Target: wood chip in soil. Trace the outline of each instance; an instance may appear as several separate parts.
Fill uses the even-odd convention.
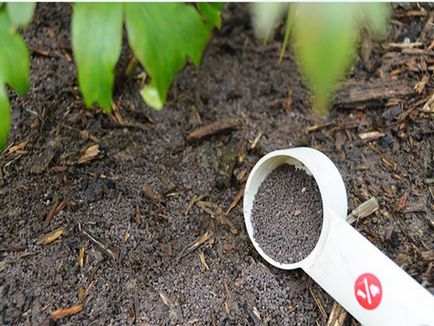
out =
[[[109,246],[105,244],[94,236],[91,232],[85,229],[79,223],[79,231],[93,244],[106,255],[114,260],[117,260],[118,255],[116,251],[111,249],[110,246]]]
[[[57,229],[56,229],[46,234],[39,238],[36,242],[36,244],[41,245],[47,245],[54,242],[55,241],[62,235],[64,231],[64,227],[62,227]]]
[[[208,231],[191,243],[185,248],[184,248],[178,256],[177,258],[179,261],[179,259],[184,257],[190,253],[198,248],[207,241],[213,236],[213,232]]]
[[[99,144],[95,144],[95,145],[90,146],[84,151],[83,155],[79,158],[78,163],[79,164],[83,164],[92,160],[96,158],[100,152],[99,148]]]
[[[156,204],[159,205],[163,202],[164,202],[164,198],[159,194],[154,191],[151,187],[151,186],[146,183],[142,185],[142,191],[146,197],[152,201]]]
[[[187,135],[187,141],[197,141],[210,136],[226,132],[236,130],[239,126],[239,121],[235,119],[223,119],[214,122],[205,126],[199,128],[193,131]]]
[[[81,304],[79,304],[68,308],[58,309],[52,312],[51,315],[54,320],[55,320],[71,316],[76,314],[82,311],[83,309],[83,305]]]
[[[378,104],[378,101],[383,101],[392,98],[402,98],[414,93],[413,86],[403,81],[390,81],[386,82],[383,80],[377,80],[370,82],[357,82],[351,81],[343,84],[341,89],[337,93],[333,102],[336,107],[355,107],[356,105],[367,104]]]

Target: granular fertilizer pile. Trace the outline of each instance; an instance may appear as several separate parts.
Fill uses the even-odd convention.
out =
[[[276,261],[283,263],[294,263],[302,260],[313,250],[319,238],[322,226],[322,204],[320,192],[313,176],[307,174],[304,170],[296,168],[292,165],[284,164],[273,170],[261,184],[255,197],[251,215],[255,239],[265,253]]]

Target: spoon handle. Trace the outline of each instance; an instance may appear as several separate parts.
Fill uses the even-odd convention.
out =
[[[332,216],[326,217],[329,221],[326,232],[326,237],[321,243],[316,257],[307,264],[302,267],[316,282],[361,323],[365,325],[421,325],[434,325],[434,296],[397,265],[349,224],[332,212]]]

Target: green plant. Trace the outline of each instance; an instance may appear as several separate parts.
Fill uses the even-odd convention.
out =
[[[6,142],[10,126],[11,117],[10,112],[10,106],[6,91],[6,85],[8,85],[18,93],[24,95],[27,91],[29,87],[29,62],[30,64],[29,54],[23,39],[17,31],[17,27],[25,27],[30,21],[35,7],[35,3],[10,3],[0,5],[0,101],[0,150]]]
[[[291,4],[271,3],[258,3],[253,5],[253,19],[256,35],[260,38],[267,40],[276,25],[287,11],[287,17],[285,35],[282,48],[281,59],[285,51],[290,35],[292,36],[294,50],[302,70],[313,92],[313,109],[321,115],[328,111],[330,95],[333,91],[337,82],[344,76],[354,60],[358,34],[361,29],[367,26],[375,37],[380,38],[385,36],[387,23],[389,16],[390,6],[386,3],[295,3]]]
[[[114,78],[114,67],[120,55],[122,39],[122,26],[124,20],[129,42],[134,54],[146,71],[151,80],[149,84],[145,85],[141,93],[147,104],[156,109],[161,109],[166,101],[168,90],[176,74],[181,70],[189,58],[197,67],[200,63],[201,56],[209,39],[211,30],[216,26],[220,26],[220,13],[221,5],[203,3],[197,4],[197,10],[192,6],[181,3],[112,3],[108,4],[96,3],[75,3],[72,24],[72,40],[74,56],[78,66],[78,74],[79,84],[86,105],[90,106],[95,102],[107,111],[111,110],[112,89]],[[93,26],[88,26],[91,21]]]
[[[146,71],[150,81],[140,92],[147,104],[156,109],[161,109],[166,101],[169,88],[174,78],[189,59],[197,66],[199,66],[202,54],[208,42],[213,28],[221,25],[220,11],[223,4],[211,3],[199,3],[194,6],[182,3],[77,3],[73,5],[72,30],[72,45],[74,57],[77,64],[79,86],[86,106],[89,107],[96,103],[106,111],[111,111],[112,92],[114,80],[114,69],[121,53],[123,26],[125,22],[128,39],[134,55]],[[26,26],[32,16],[36,4],[16,3],[16,4],[0,4],[0,78],[0,149],[5,145],[10,124],[10,108],[5,89],[6,83],[20,94],[25,94],[29,86],[29,55],[23,39],[17,32],[17,28]]]
[[[175,76],[189,59],[198,66],[213,28],[221,25],[220,11],[223,4],[211,3],[198,3],[194,6],[181,3],[76,3],[73,8],[72,27],[72,47],[78,70],[79,87],[87,107],[96,104],[110,113],[114,78],[114,69],[121,53],[123,26],[125,25],[129,42],[134,55],[145,70],[150,80],[141,91],[144,102],[156,109],[161,109],[166,101],[169,88]],[[313,109],[321,114],[328,110],[330,95],[339,79],[343,77],[353,60],[357,37],[361,28],[367,24],[375,36],[384,35],[390,7],[383,3],[350,4],[342,3],[327,4],[297,3],[292,4],[278,3],[255,3],[253,7],[253,20],[257,36],[266,40],[271,34],[276,24],[288,13],[281,58],[291,35],[301,68],[313,92]],[[24,41],[16,29],[26,26],[32,18],[35,3],[0,3],[0,80],[0,149],[5,145],[10,125],[10,107],[6,90],[6,84],[20,94],[25,94],[29,86],[29,55]]]

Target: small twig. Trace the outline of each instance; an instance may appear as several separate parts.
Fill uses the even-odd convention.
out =
[[[216,216],[216,220],[223,225],[227,225],[229,227],[230,231],[233,235],[237,235],[238,234],[238,230],[234,223],[224,214],[219,214],[217,215]]]
[[[431,112],[432,113],[434,112],[431,108],[431,104],[433,104],[434,100],[434,93],[433,93],[426,103],[424,105],[422,109],[423,112],[427,112],[427,113]]]
[[[61,227],[50,232],[39,238],[36,242],[37,245],[47,245],[53,242],[59,238],[62,234],[64,230],[64,227]]]
[[[434,18],[434,11],[432,11],[425,23],[423,28],[419,36],[419,42],[423,43],[427,34],[431,29],[433,24]]]
[[[70,316],[76,314],[81,311],[82,311],[83,307],[82,303],[69,308],[61,309],[56,310],[51,313],[52,318],[56,320],[61,318]]]
[[[415,48],[405,48],[404,50],[403,48],[401,52],[404,54],[415,55],[419,55],[434,56],[434,51],[427,50]]]
[[[189,244],[186,248],[183,249],[177,258],[177,260],[178,260],[184,257],[188,254],[200,247],[200,246],[208,240],[213,236],[213,233],[208,231],[193,242]]]
[[[93,243],[99,249],[105,254],[115,260],[117,259],[117,254],[107,246],[100,241],[95,238],[90,232],[86,230],[81,227],[81,223],[78,223],[78,227],[80,232],[81,233]]]
[[[225,215],[227,215],[236,207],[243,196],[244,194],[244,185],[237,193],[232,201],[229,206],[225,213]]]
[[[327,322],[327,326],[342,326],[345,322],[347,315],[347,313],[345,309],[336,302],[334,302],[333,307],[330,313],[329,318]]]
[[[309,126],[305,129],[309,132],[314,132],[324,128],[326,128],[330,126],[333,126],[334,124],[332,121],[331,123],[321,124],[317,124],[310,126]]]
[[[221,133],[234,130],[239,127],[239,121],[235,119],[225,119],[219,120],[214,122],[210,124],[199,128],[188,134],[187,139],[189,141],[197,141],[210,136]]]
[[[328,319],[327,318],[327,315],[323,304],[322,301],[323,301],[319,293],[316,293],[312,286],[312,283],[310,283],[309,290],[320,312],[324,320]]]
[[[402,42],[404,43],[388,43],[387,47],[388,46],[390,48],[401,48],[399,49],[412,48],[424,46],[422,42],[414,42],[408,43]]]
[[[60,204],[60,202],[58,201],[56,201],[47,215],[44,222],[44,225],[47,226],[50,222],[56,213]]]
[[[203,252],[199,252],[197,253],[198,259],[199,257],[201,271],[204,272],[207,270],[211,270],[206,262],[205,254]]]
[[[187,216],[192,207],[196,204],[195,203],[203,199],[205,197],[202,195],[194,195],[190,200],[184,212],[184,216]]]
[[[262,136],[264,132],[263,131],[259,131],[253,140],[250,146],[250,150],[254,150]]]

